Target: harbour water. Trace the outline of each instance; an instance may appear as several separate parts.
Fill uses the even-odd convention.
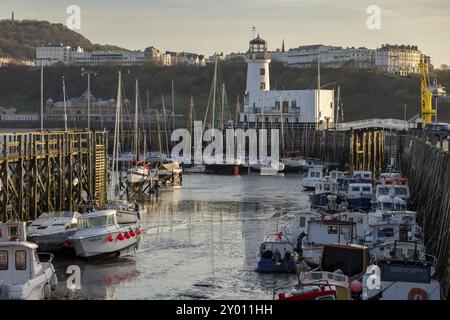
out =
[[[290,224],[295,213],[309,207],[308,193],[302,191],[300,175],[275,176],[246,175],[242,176],[184,175],[182,188],[161,190],[158,200],[142,204],[141,216],[145,230],[137,254],[117,259],[88,261],[72,258],[56,258],[54,262],[59,282],[57,290],[52,295],[52,299],[272,299],[272,289],[296,283],[295,274],[260,274],[255,271],[257,262],[256,255],[260,244],[267,234]],[[81,290],[70,291],[65,287],[68,275],[64,273],[69,265],[78,265],[81,270]]]

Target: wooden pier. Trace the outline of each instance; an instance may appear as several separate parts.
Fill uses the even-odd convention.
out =
[[[47,211],[76,210],[78,205],[94,202],[99,205],[104,205],[106,201],[107,189],[107,175],[108,163],[107,154],[108,146],[107,133],[103,132],[79,131],[50,131],[52,132],[0,133],[0,221],[15,220],[29,221],[36,218],[42,213]]]

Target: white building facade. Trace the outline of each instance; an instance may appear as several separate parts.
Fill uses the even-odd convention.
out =
[[[70,64],[71,60],[71,54],[72,48],[69,46],[64,46],[62,45],[56,46],[49,45],[47,46],[36,47],[36,59],[39,66],[42,64],[45,66],[53,65],[59,63],[65,64],[66,65]]]
[[[245,60],[248,66],[247,71],[247,83],[244,101],[244,109],[240,116],[240,122],[249,126],[266,125],[268,126],[273,125],[277,126],[283,123],[299,125],[334,122],[333,116],[334,112],[334,90],[270,90],[270,72],[269,67],[271,60],[267,48],[267,42],[258,36],[250,42],[250,48],[246,55]]]
[[[375,65],[376,67],[386,72],[399,75],[406,76],[410,74],[415,74],[419,72],[419,66],[422,56],[421,50],[420,52],[417,46],[403,45],[391,45],[387,44],[376,50]]]

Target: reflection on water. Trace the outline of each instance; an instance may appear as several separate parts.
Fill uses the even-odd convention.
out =
[[[281,275],[259,274],[254,271],[257,262],[256,253],[261,242],[267,234],[290,222],[295,213],[309,206],[307,194],[301,191],[301,176],[264,176],[254,175],[238,177],[203,175],[185,175],[182,188],[163,190],[157,201],[142,204],[142,218],[145,231],[142,235],[140,247],[138,253],[132,256],[115,260],[83,261],[75,259],[69,260],[60,258],[55,264],[60,282],[54,298],[60,299],[272,299],[271,293],[274,288],[295,282],[295,275]],[[65,288],[65,270],[69,264],[79,264],[82,274],[82,290],[69,294]]]

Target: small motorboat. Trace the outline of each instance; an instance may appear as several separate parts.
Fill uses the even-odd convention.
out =
[[[283,173],[285,169],[285,165],[283,162],[279,162],[277,166],[276,165],[268,164],[261,165],[259,169],[260,173],[260,175],[264,176],[268,176],[277,175]]]
[[[263,243],[261,244],[260,249],[257,255],[258,261],[257,271],[264,273],[294,273],[296,270],[296,254],[294,246],[290,240],[290,237],[280,232],[278,233],[268,235]]]
[[[0,223],[0,300],[33,300],[48,299],[52,291],[56,289],[57,283],[57,277],[52,263],[53,255],[49,254],[38,254],[36,251],[38,247],[36,244],[27,241],[26,227],[26,223]],[[41,262],[41,257],[47,257],[46,262]]]
[[[300,274],[298,278],[298,284],[294,286],[286,288],[275,289],[273,293],[273,299],[276,300],[297,301],[318,300],[351,300],[351,289],[348,281],[348,277],[339,272],[311,271],[313,272],[305,272]]]
[[[28,241],[38,244],[38,250],[52,252],[64,250],[64,243],[69,236],[75,233],[77,225],[77,220],[80,215],[78,212],[66,211],[60,211],[56,212],[49,212],[41,214],[38,218],[29,225],[28,230]]]
[[[315,167],[308,169],[308,172],[302,183],[304,189],[309,190],[314,190],[316,186],[317,183],[321,181],[324,177],[324,167]]]
[[[372,183],[350,183],[348,186],[348,190],[346,194],[346,198],[349,205],[351,209],[364,210],[369,210],[372,206],[373,194]]]
[[[139,210],[139,206],[136,204],[134,205],[126,200],[109,200],[106,205],[106,209],[112,210],[116,210],[117,220],[119,224],[128,224],[137,223],[140,219]]]
[[[100,256],[112,255],[121,256],[133,253],[138,247],[140,239],[141,230],[138,222],[128,223],[119,223],[118,210],[103,210],[87,213],[78,219],[78,224],[77,231],[67,239],[67,246],[72,246],[77,256],[85,258],[90,258]]]
[[[314,193],[310,195],[310,200],[312,208],[319,207],[325,207],[329,204],[330,200],[330,196],[335,196],[335,200],[336,204],[340,204],[341,200],[339,195],[337,186],[335,182],[331,181],[330,177],[326,176],[320,181],[316,184]]]

